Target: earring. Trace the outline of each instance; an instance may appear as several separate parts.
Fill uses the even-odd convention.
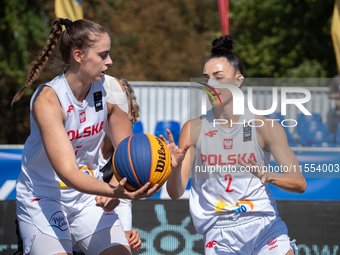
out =
[[[244,76],[240,76],[240,77],[236,79],[236,83],[238,87],[240,87],[244,79]]]

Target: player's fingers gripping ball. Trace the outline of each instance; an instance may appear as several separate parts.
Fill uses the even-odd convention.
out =
[[[127,180],[125,188],[131,191],[137,190],[143,186],[148,182],[150,182],[150,188],[158,183],[159,187],[163,185],[167,179],[171,171],[171,154],[166,144],[159,138],[153,135],[140,133],[132,135],[126,138],[118,145],[113,157],[113,171],[118,181],[121,181],[125,176]]]

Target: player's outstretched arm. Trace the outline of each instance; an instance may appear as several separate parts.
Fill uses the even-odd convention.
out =
[[[249,169],[253,169],[252,173],[261,179],[262,183],[267,182],[284,190],[296,193],[303,193],[306,188],[306,181],[300,170],[298,161],[295,155],[288,145],[286,134],[282,126],[278,122],[274,121],[272,122],[264,121],[265,125],[256,129],[259,136],[257,136],[260,146],[267,151],[271,151],[274,158],[279,167],[283,170],[282,173],[279,173],[266,171],[253,160],[249,160],[250,164],[246,164],[241,158],[239,160],[241,164]],[[255,118],[263,118],[262,116],[258,116]]]
[[[179,147],[176,146],[173,140],[170,130],[167,130],[169,141],[168,146],[171,154],[172,160],[172,170],[167,180],[167,191],[169,195],[173,200],[177,200],[183,195],[189,180],[191,168],[193,162],[196,149],[195,150],[196,143],[193,139],[190,134],[190,127],[194,121],[189,121],[184,124],[180,134],[179,141]],[[166,142],[165,138],[161,135],[161,139]]]

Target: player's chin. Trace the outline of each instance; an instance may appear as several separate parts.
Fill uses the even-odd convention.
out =
[[[99,81],[104,77],[105,73],[103,72],[99,73],[95,78],[95,82],[98,82]]]

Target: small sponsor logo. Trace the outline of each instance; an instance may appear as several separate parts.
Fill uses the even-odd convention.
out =
[[[210,131],[205,134],[205,136],[212,137],[217,134],[218,130],[212,130]]]
[[[233,148],[233,139],[224,139],[223,144],[224,149],[227,149],[228,150]]]
[[[275,249],[274,248],[278,247],[278,244],[276,244],[277,240],[276,238],[272,238],[270,239],[269,239],[267,243],[268,245],[269,247],[270,245],[269,250]]]
[[[268,249],[271,250],[279,246],[277,245],[273,246]]]
[[[72,113],[71,112],[74,108],[74,106],[72,105],[70,105],[67,111],[68,113]]]
[[[213,248],[214,244],[215,246],[217,242],[214,240],[209,242],[206,244],[207,249],[208,248]]]
[[[102,97],[102,92],[100,91],[96,92],[94,94],[94,101],[96,113],[97,112],[101,110],[103,110]]]
[[[42,198],[36,198],[34,199],[33,199],[29,202],[36,202],[40,200]]]
[[[113,210],[111,211],[106,211],[103,207],[102,209],[104,212],[104,216],[114,215],[115,214]]]
[[[107,211],[103,209],[104,211],[104,216],[114,215],[115,214],[113,210],[111,211]]]
[[[252,137],[252,134],[251,125],[248,123],[244,125],[243,130],[243,142],[250,141],[251,141]]]
[[[55,227],[61,230],[62,231],[66,231],[68,228],[68,224],[66,220],[66,218],[61,211],[57,211],[59,212],[54,213],[50,219],[49,221],[50,225],[50,226]]]
[[[86,165],[85,167],[81,167],[79,170],[83,171],[85,173],[90,175],[94,177],[94,173],[93,170],[89,169]]]
[[[277,239],[276,238],[273,238],[269,239],[270,240],[266,243],[270,246],[273,246],[277,241]]]
[[[86,120],[86,115],[85,110],[83,113],[82,111],[79,115],[79,117],[80,123],[84,123]]]

